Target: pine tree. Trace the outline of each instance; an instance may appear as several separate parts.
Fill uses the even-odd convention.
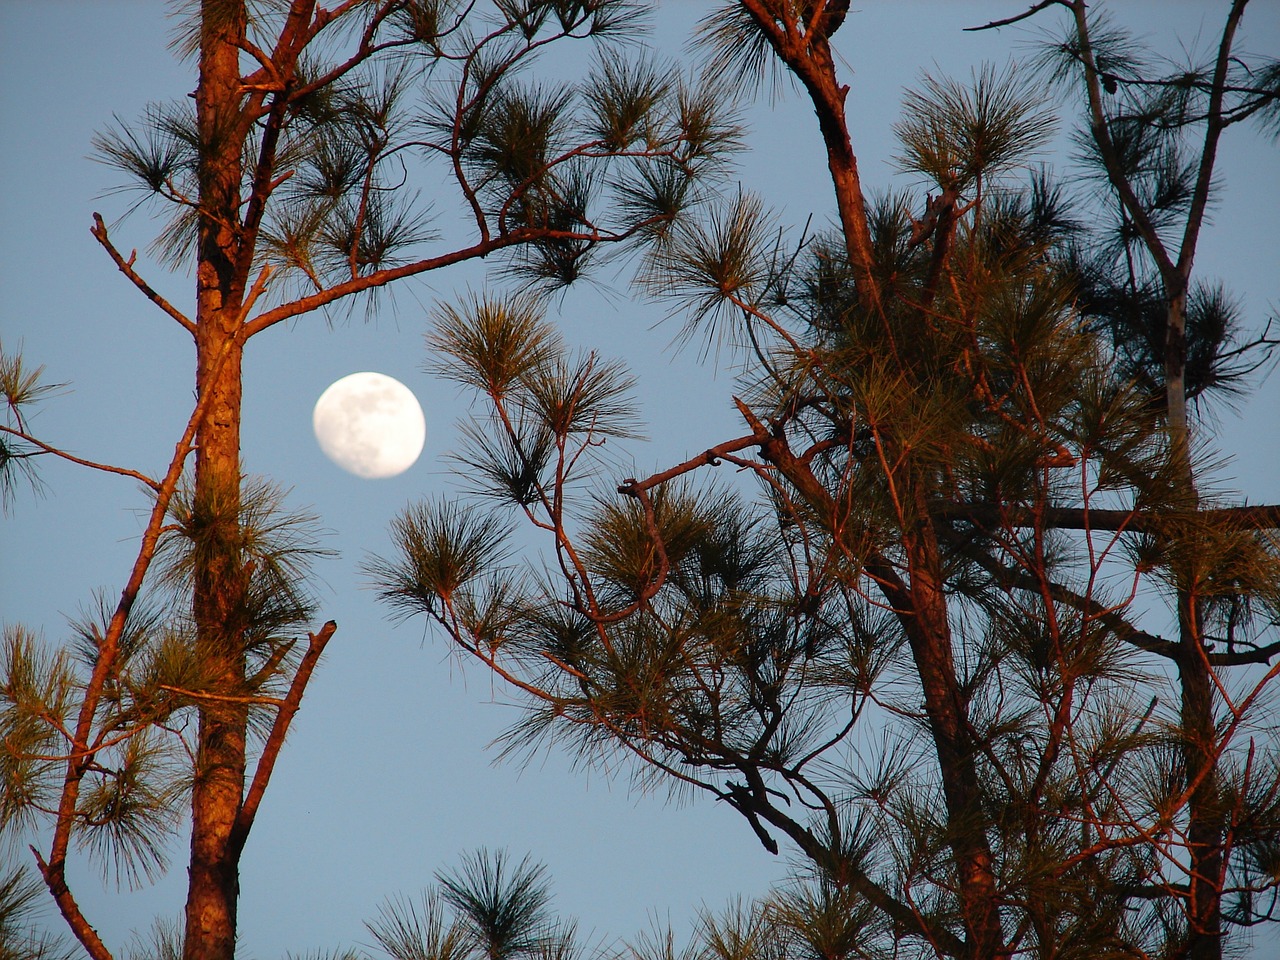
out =
[[[163,849],[189,810],[191,838],[182,956],[187,960],[231,960],[235,951],[239,861],[289,727],[335,623],[313,628],[317,611],[306,587],[307,565],[317,552],[311,518],[286,512],[273,485],[246,476],[240,455],[242,367],[253,338],[285,321],[349,304],[391,283],[468,260],[492,256],[529,291],[557,290],[587,272],[602,248],[627,249],[656,241],[736,139],[731,113],[721,99],[649,61],[622,58],[615,43],[635,28],[640,10],[625,0],[345,0],[328,9],[310,0],[206,0],[188,5],[182,45],[199,72],[193,97],[153,108],[136,126],[115,124],[97,137],[98,156],[118,169],[162,222],[155,247],[171,266],[190,269],[197,283],[190,309],[164,299],[114,243],[106,219],[94,214],[93,236],[138,291],[192,337],[196,362],[194,408],[163,477],[75,457],[32,432],[28,412],[48,386],[15,353],[0,357],[6,420],[0,427],[0,472],[7,501],[41,454],[137,479],[151,495],[146,532],[122,590],[61,647],[49,650],[23,627],[8,631],[0,661],[0,823],[8,838],[38,834],[35,859],[45,884],[81,947],[96,960],[112,956],[66,883],[70,851],[86,847],[129,883],[164,869]],[[551,49],[576,41],[590,43],[600,54],[580,86],[527,83],[520,71]],[[447,191],[414,189],[424,166]]]
[[[908,97],[897,131],[901,167],[929,182],[928,196],[866,194],[850,139],[833,33],[846,21],[843,4],[745,0],[721,4],[702,25],[713,73],[753,82],[775,62],[803,89],[817,115],[839,216],[834,231],[780,240],[761,201],[750,196],[680,215],[645,261],[648,289],[682,308],[692,333],[737,342],[748,357],[736,404],[745,430],[679,465],[599,491],[585,481],[610,467],[598,455],[636,430],[627,372],[594,354],[576,359],[527,303],[497,299],[441,307],[432,346],[441,372],[488,399],[463,455],[477,502],[411,505],[393,527],[396,554],[370,564],[386,601],[402,615],[423,614],[528,700],[511,748],[557,740],[589,759],[632,758],[642,780],[704,791],[736,810],[768,850],[787,844],[810,863],[811,877],[777,903],[821,956],[1220,957],[1238,933],[1273,918],[1280,877],[1280,743],[1267,716],[1280,654],[1280,510],[1216,496],[1196,417],[1222,388],[1240,389],[1273,357],[1270,330],[1247,334],[1214,287],[1193,284],[1192,269],[1223,129],[1251,117],[1275,124],[1277,62],[1242,55],[1235,38],[1245,3],[1231,3],[1211,65],[1163,76],[1082,3],[1041,3],[998,27],[1061,7],[1071,15],[1069,35],[1046,46],[1043,76],[1083,84],[1092,161],[1101,172],[1089,227],[1048,173],[1026,176],[1053,118],[1026,77],[983,68],[968,85],[932,77]],[[496,502],[547,536],[547,554],[513,563],[519,542],[492,520]],[[704,479],[719,465],[755,482]],[[1156,603],[1176,626],[1166,636]]]

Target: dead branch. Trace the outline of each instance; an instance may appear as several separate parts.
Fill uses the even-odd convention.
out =
[[[101,471],[129,477],[139,481],[154,491],[159,491],[161,484],[152,478],[135,470],[81,458],[53,446],[23,431],[0,425],[0,433],[8,434],[40,448],[38,454],[23,454],[27,456],[43,454],[50,454],[78,465]]]
[[[1058,507],[1045,507],[1036,515],[1026,508],[1009,507],[990,503],[960,503],[949,501],[934,501],[930,506],[935,517],[941,520],[970,522],[980,526],[1007,524],[1019,527],[1030,527],[1042,522],[1045,527],[1062,530],[1090,530],[1114,532],[1153,533],[1167,529],[1170,523],[1182,519],[1190,519],[1227,524],[1239,529],[1256,530],[1280,530],[1280,505],[1257,505],[1204,509],[1186,513],[1164,512],[1157,514],[1129,510]]]
[[[287,695],[279,707],[273,725],[255,769],[254,777],[226,841],[228,851],[233,861],[237,861],[247,839],[263,796],[267,788],[276,761],[313,671],[330,639],[337,629],[337,623],[331,620],[325,623],[319,632],[309,635],[309,645],[295,673]]]
[[[195,337],[196,325],[150,286],[133,268],[136,253],[127,260],[123,257],[110,241],[105,223],[101,215],[95,211],[93,215],[94,225],[90,231],[96,240],[102,245],[118,268],[152,302]]]

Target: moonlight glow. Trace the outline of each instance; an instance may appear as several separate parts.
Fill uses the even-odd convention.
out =
[[[342,378],[327,388],[316,403],[313,415],[314,431],[322,451],[343,470],[367,479],[390,477],[404,472],[417,460],[425,441],[425,420],[421,407],[413,393],[399,381],[376,372],[360,372]]]

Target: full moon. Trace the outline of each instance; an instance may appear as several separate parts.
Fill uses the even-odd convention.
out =
[[[316,403],[313,414],[313,428],[321,450],[342,469],[366,479],[391,477],[404,472],[418,460],[425,441],[425,420],[421,406],[412,392],[395,378],[374,372],[359,372],[341,378],[326,389]]]

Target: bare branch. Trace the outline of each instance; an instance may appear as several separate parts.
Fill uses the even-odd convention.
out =
[[[759,444],[761,438],[754,433],[719,444],[680,464],[654,474],[640,481],[629,479],[618,487],[618,492],[633,497],[678,476],[685,474],[703,466],[717,466],[726,455]]]
[[[1053,5],[1070,6],[1063,0],[1041,0],[1029,9],[1019,14],[1006,18],[989,22],[980,26],[963,28],[967,32],[974,32],[1000,28],[1014,24],[1031,17],[1043,9]]]
[[[319,632],[309,636],[309,645],[295,673],[287,695],[280,705],[244,801],[237,815],[226,843],[228,852],[234,861],[243,848],[252,827],[262,798],[268,785],[277,759],[311,676],[328,642],[337,629],[336,621],[327,621]]]
[[[131,469],[84,459],[68,453],[22,431],[0,425],[0,433],[11,435],[40,448],[40,452],[52,455],[76,464],[100,471],[129,477],[139,481],[155,491],[160,490],[160,483],[147,475]]]
[[[65,872],[59,864],[56,868],[45,861],[41,854],[35,847],[31,846],[37,865],[59,909],[75,936],[93,960],[114,960],[111,953],[102,941],[96,930],[83,915],[75,898],[65,881]]]
[[[107,252],[120,271],[125,274],[143,294],[185,329],[194,336],[196,332],[196,325],[144,281],[133,268],[134,256],[126,260],[110,241],[104,221],[100,214],[95,212],[93,216],[94,224],[90,231]]]
[[[1180,519],[1184,515],[1163,511],[1157,515],[1127,510],[1059,507],[1043,507],[1038,515],[1027,509],[988,503],[968,504],[949,501],[936,501],[929,506],[938,519],[968,521],[981,525],[1005,523],[1021,527],[1030,527],[1040,523],[1052,529],[1144,533],[1167,529],[1170,522]],[[1185,518],[1228,524],[1237,529],[1266,530],[1280,530],[1280,505],[1246,505],[1244,506],[1206,509],[1186,514]]]

